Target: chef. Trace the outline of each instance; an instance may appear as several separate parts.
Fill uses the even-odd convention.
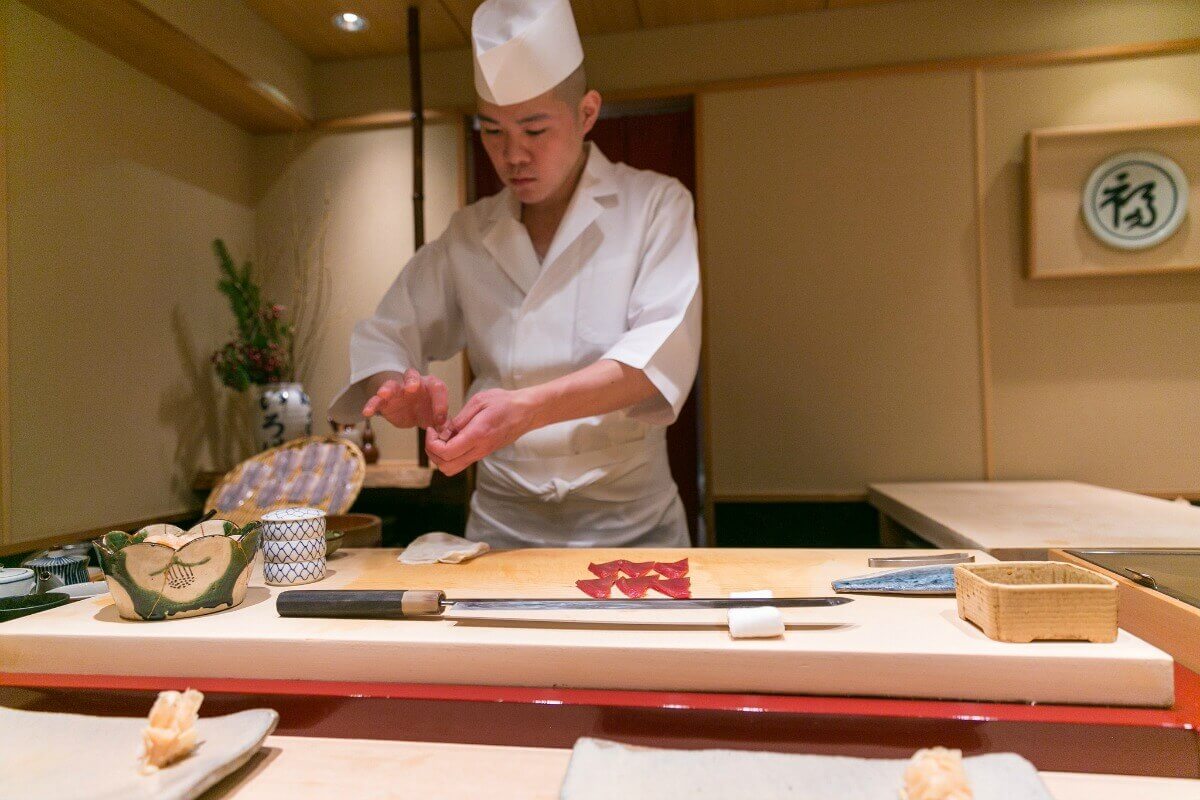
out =
[[[351,381],[330,409],[339,422],[380,415],[396,427],[426,427],[426,449],[432,463],[449,476],[478,463],[466,536],[498,548],[541,546],[689,546],[687,520],[668,466],[665,430],[678,414],[695,379],[700,345],[700,287],[692,196],[673,178],[611,162],[585,137],[597,120],[602,98],[587,89],[581,44],[568,0],[485,0],[471,21],[481,139],[505,189],[456,212],[442,236],[421,248],[405,266],[371,317],[357,324],[351,340]],[[462,411],[448,420],[447,387],[427,372],[429,361],[448,359],[465,347],[475,378]]]

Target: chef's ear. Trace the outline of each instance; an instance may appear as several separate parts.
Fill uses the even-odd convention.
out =
[[[581,124],[583,134],[586,135],[591,130],[598,118],[602,104],[602,100],[601,95],[595,89],[587,91],[579,103],[579,117]]]

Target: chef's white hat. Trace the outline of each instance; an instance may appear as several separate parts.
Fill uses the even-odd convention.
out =
[[[570,75],[583,61],[583,52],[569,0],[485,0],[473,14],[472,27],[476,91],[483,100],[499,105],[511,105],[525,101],[549,91]]]

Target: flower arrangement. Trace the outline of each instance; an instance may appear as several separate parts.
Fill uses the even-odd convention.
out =
[[[222,275],[218,285],[220,290],[228,299],[237,322],[238,336],[217,350],[212,357],[215,370],[223,384],[239,392],[244,391],[252,385],[263,385],[294,380],[294,348],[295,337],[293,324],[286,319],[284,306],[264,301],[260,288],[252,278],[252,264],[248,260],[240,269],[236,266],[223,241],[217,238],[213,243]]]

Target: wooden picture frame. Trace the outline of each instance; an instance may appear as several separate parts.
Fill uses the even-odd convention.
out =
[[[1164,122],[1037,129],[1030,131],[1027,138],[1026,183],[1026,274],[1030,279],[1133,275],[1200,270],[1200,119]],[[1112,154],[1135,150],[1149,150],[1164,154],[1177,163],[1188,176],[1188,211],[1177,231],[1160,244],[1140,250],[1121,250],[1104,243],[1089,230],[1080,209],[1081,194],[1091,172]]]

